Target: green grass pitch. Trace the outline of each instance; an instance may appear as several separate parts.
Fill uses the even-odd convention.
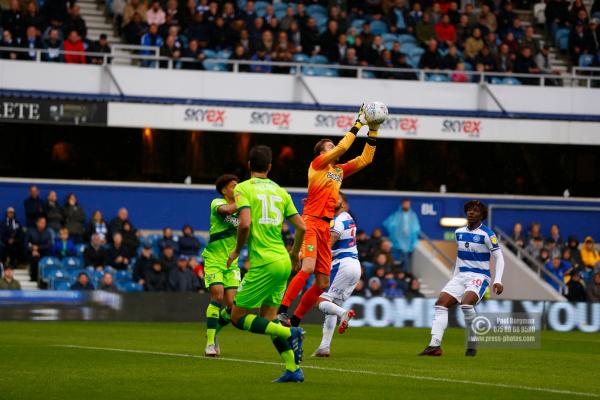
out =
[[[23,399],[258,399],[430,399],[553,399],[600,398],[598,367],[600,363],[600,334],[542,332],[542,349],[481,349],[476,358],[465,358],[463,346],[463,330],[449,328],[445,337],[443,358],[427,358],[415,356],[428,342],[429,330],[408,328],[400,329],[350,328],[344,336],[334,336],[331,359],[312,359],[310,355],[320,340],[320,326],[307,325],[304,368],[306,380],[303,384],[270,384],[271,380],[279,376],[283,368],[268,338],[227,327],[220,336],[222,359],[204,359],[204,324],[148,323],[45,322],[25,323],[1,322],[0,330],[0,400]]]

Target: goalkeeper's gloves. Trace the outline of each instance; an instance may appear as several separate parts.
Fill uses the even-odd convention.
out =
[[[367,124],[365,113],[365,104],[363,103],[360,108],[358,114],[357,118],[354,123],[353,127],[351,128],[351,132],[355,134],[356,135],[361,128]]]

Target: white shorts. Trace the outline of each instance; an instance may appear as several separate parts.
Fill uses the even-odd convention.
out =
[[[461,301],[463,296],[466,291],[471,291],[477,294],[480,302],[490,282],[490,278],[482,274],[467,272],[459,272],[450,280],[441,291],[447,293],[453,297],[459,302]]]
[[[328,290],[319,296],[326,300],[333,302],[337,304],[341,304],[351,296],[361,276],[361,267],[360,263],[357,259],[349,258],[343,258],[338,264],[332,265],[330,286]]]

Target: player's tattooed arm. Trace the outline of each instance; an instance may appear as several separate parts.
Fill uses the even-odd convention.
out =
[[[251,211],[249,207],[245,207],[239,210],[239,223],[237,233],[237,242],[236,247],[231,253],[228,258],[227,263],[227,269],[231,266],[234,260],[238,258],[240,253],[248,238],[250,232],[251,220]]]
[[[226,204],[222,205],[218,207],[217,212],[221,215],[225,216],[234,214],[237,210],[237,205],[236,207],[235,201],[234,203]]]

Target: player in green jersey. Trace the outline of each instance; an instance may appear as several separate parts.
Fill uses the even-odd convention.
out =
[[[234,188],[240,180],[234,175],[225,174],[219,177],[216,182],[216,191],[224,197],[214,199],[211,203],[209,241],[202,254],[205,262],[205,286],[209,288],[211,301],[206,310],[207,322],[207,342],[205,350],[205,356],[215,357],[221,353],[216,337],[217,333],[230,322],[230,315],[234,297],[240,282],[240,272],[236,261],[228,268],[227,263],[229,254],[236,247],[237,225],[238,227],[237,209],[234,198]]]
[[[268,146],[256,146],[250,151],[249,164],[252,178],[238,184],[233,192],[239,215],[239,222],[236,247],[229,256],[227,266],[232,265],[247,241],[248,245],[250,267],[243,280],[235,297],[231,320],[238,329],[271,336],[274,345],[287,366],[284,374],[273,382],[304,382],[304,376],[299,364],[302,358],[302,344],[304,333],[303,328],[291,328],[282,326],[276,318],[277,311],[282,299],[292,267],[298,268],[300,250],[306,228],[302,219],[299,215],[289,193],[267,177],[271,168],[272,152]],[[296,234],[293,249],[288,253],[285,247],[281,233],[284,217],[295,227]],[[255,309],[259,309],[259,315],[251,313]]]

